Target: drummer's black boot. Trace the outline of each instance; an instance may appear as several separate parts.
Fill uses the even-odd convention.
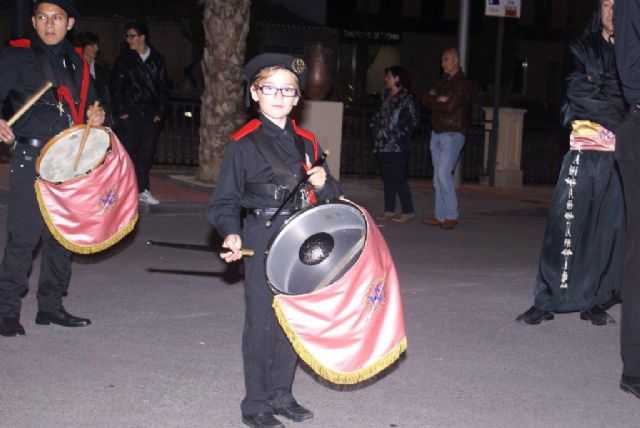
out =
[[[48,312],[38,311],[35,320],[36,324],[43,325],[55,324],[66,327],[81,327],[90,325],[91,323],[90,319],[77,317],[70,314],[63,308],[62,308],[55,312]]]
[[[6,318],[0,318],[0,336],[9,337],[20,336],[25,335],[25,331],[17,318]]]

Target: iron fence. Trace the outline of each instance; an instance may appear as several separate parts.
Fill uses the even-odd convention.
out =
[[[173,95],[170,100],[166,117],[159,137],[157,142],[154,163],[160,164],[183,165],[193,166],[198,165],[199,131],[200,123],[200,98],[178,95]]]
[[[168,115],[165,121],[157,146],[154,162],[158,164],[186,165],[191,166],[198,165],[198,156],[200,113],[200,98],[175,95],[171,99]],[[535,184],[552,184],[556,182],[564,154],[568,151],[567,134],[559,127],[537,125],[526,119],[523,134],[521,165],[524,183]],[[379,169],[372,151],[372,135],[368,125],[373,109],[346,107],[344,111],[340,173],[361,176],[380,175]],[[428,144],[431,132],[430,117],[422,111],[419,127],[413,137],[411,145],[411,154],[407,167],[407,174],[412,177],[431,178],[433,173]],[[462,153],[463,165],[463,178],[467,181],[477,181],[483,173],[485,127],[482,121],[471,122],[467,133],[465,145]]]

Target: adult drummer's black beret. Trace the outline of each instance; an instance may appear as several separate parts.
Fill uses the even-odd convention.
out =
[[[36,6],[43,3],[47,3],[56,5],[66,11],[69,17],[78,18],[80,16],[74,4],[73,0],[34,0],[34,6]]]
[[[243,73],[244,80],[250,85],[254,80],[259,71],[268,67],[280,67],[288,70],[294,73],[298,77],[300,89],[304,88],[308,68],[303,59],[280,53],[263,53],[254,57],[244,66]]]

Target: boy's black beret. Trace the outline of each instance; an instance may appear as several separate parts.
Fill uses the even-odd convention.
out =
[[[267,67],[271,67],[275,66],[284,68],[292,72],[298,77],[300,89],[304,88],[306,78],[308,69],[303,59],[291,56],[291,55],[280,53],[263,53],[254,57],[244,66],[243,73],[244,80],[250,85],[259,71]]]

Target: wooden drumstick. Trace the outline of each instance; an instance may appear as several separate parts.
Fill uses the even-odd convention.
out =
[[[91,127],[89,119],[87,121],[81,140],[79,148],[74,164],[74,172],[77,170],[79,162],[81,158],[88,136],[89,136]],[[93,105],[95,109],[99,106],[99,102],[95,101]]]
[[[218,247],[213,247],[205,245],[190,244],[182,243],[166,242],[149,240],[145,243],[151,246],[151,245],[168,247],[188,250],[192,250],[208,252],[217,252],[228,251],[228,248]],[[253,256],[255,250],[243,248],[240,250],[243,256]]]
[[[11,127],[29,108],[33,106],[37,100],[45,94],[52,86],[51,82],[47,81],[44,85],[25,102],[14,114],[7,122],[8,126]],[[6,141],[5,144],[12,144],[14,141]]]

